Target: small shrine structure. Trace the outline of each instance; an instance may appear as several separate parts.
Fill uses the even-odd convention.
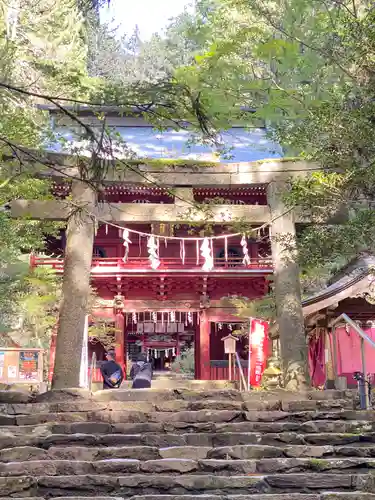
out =
[[[314,386],[332,388],[337,386],[339,378],[345,378],[348,387],[356,387],[357,383],[353,376],[355,372],[362,372],[361,339],[356,331],[343,321],[332,328],[332,323],[344,313],[352,320],[359,325],[369,338],[375,341],[375,257],[370,254],[364,254],[349,263],[333,276],[325,289],[302,301],[309,347],[309,362],[312,381]],[[366,361],[367,374],[374,383],[375,374],[375,349],[365,341],[364,345]]]

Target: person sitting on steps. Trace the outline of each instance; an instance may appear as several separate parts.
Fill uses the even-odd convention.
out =
[[[130,373],[130,377],[133,381],[132,388],[134,389],[151,388],[151,383],[153,372],[151,363],[147,362],[147,357],[145,353],[140,353],[135,364],[133,364]]]
[[[103,379],[103,389],[116,389],[120,387],[123,381],[124,377],[123,371],[121,367],[115,360],[115,355],[114,351],[108,351],[106,354],[106,358],[107,360],[100,368]]]

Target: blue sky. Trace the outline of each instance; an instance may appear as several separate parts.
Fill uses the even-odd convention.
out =
[[[138,25],[142,39],[146,40],[155,32],[161,33],[171,17],[174,17],[183,12],[184,8],[189,5],[191,0],[111,0],[111,6],[102,8],[101,17],[103,22],[110,22],[113,27],[119,27],[119,34],[125,33],[130,34],[134,31],[134,27]]]

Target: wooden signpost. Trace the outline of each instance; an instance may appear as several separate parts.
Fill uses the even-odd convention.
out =
[[[236,352],[236,342],[239,340],[234,336],[230,334],[228,336],[224,337],[221,339],[224,343],[224,350],[225,354],[228,354],[229,358],[229,380],[232,380],[232,357]]]

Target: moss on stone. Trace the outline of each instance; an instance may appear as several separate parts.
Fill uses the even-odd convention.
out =
[[[301,161],[310,161],[300,157],[284,157],[282,158],[273,158],[258,160],[253,161],[244,163],[251,163],[258,164],[269,163],[278,162],[283,163]]]
[[[200,168],[215,167],[220,166],[220,162],[210,162],[197,160],[181,159],[169,159],[171,158],[163,159],[151,159],[143,158],[145,159],[129,160],[124,160],[124,163],[129,163],[127,164],[137,166],[144,165],[152,168],[175,167],[187,167]]]
[[[313,468],[319,470],[323,470],[327,467],[327,463],[326,460],[312,458],[312,459],[309,460],[309,465]]]

